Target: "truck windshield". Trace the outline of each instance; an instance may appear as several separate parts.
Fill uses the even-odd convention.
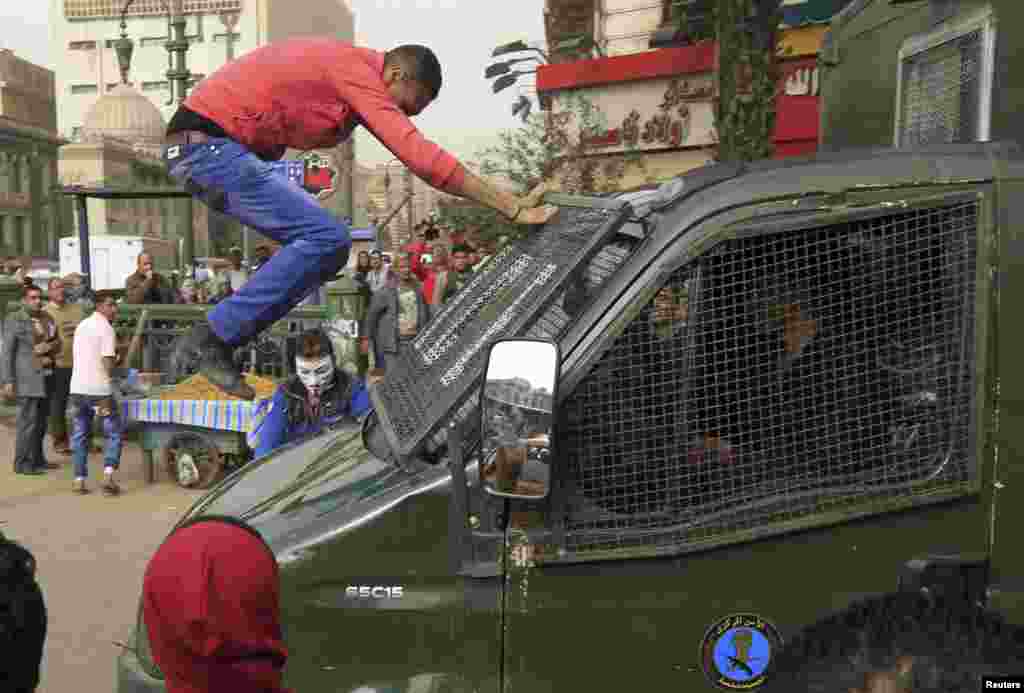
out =
[[[400,455],[436,452],[445,442],[444,426],[455,418],[471,421],[477,406],[476,384],[481,374],[488,344],[499,338],[518,337],[558,340],[606,281],[619,269],[641,240],[622,232],[629,209],[624,203],[594,198],[577,201],[578,206],[563,206],[556,219],[537,232],[502,249],[399,355],[399,364],[373,393],[376,416],[392,450]],[[465,444],[471,449],[477,441],[474,435]]]

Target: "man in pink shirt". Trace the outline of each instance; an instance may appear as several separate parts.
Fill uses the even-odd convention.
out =
[[[171,358],[171,372],[183,373],[197,362],[201,373],[227,393],[247,399],[254,397],[233,359],[233,352],[286,313],[314,288],[335,276],[346,264],[351,244],[349,229],[308,194],[274,171],[271,162],[281,158],[288,148],[303,150],[334,148],[350,137],[357,124],[365,127],[419,177],[439,190],[468,198],[499,211],[518,224],[544,224],[558,211],[550,206],[539,206],[542,190],[520,198],[502,190],[476,176],[445,151],[422,136],[410,120],[436,99],[442,83],[441,67],[434,53],[426,47],[406,44],[385,53],[326,38],[297,38],[261,47],[228,64],[200,82],[169,122],[164,154],[170,174],[209,207],[233,217],[283,245],[280,251],[256,272],[240,290],[208,312],[208,320],[179,342]]]

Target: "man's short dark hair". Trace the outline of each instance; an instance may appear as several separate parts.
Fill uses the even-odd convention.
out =
[[[329,343],[324,332],[318,329],[314,329],[302,333],[299,340],[298,357],[306,359],[318,359],[332,354]]]
[[[1024,675],[1024,628],[1008,623],[1000,616],[962,599],[948,599],[911,592],[899,592],[858,601],[846,609],[804,629],[786,644],[773,660],[775,669],[766,693],[821,693],[866,688],[867,675],[895,672],[903,659],[911,662],[904,689],[914,691],[942,691],[946,693],[966,693],[981,690],[980,680],[983,675]]]
[[[436,99],[442,85],[442,75],[440,63],[435,53],[429,47],[413,44],[407,44],[396,47],[385,54],[385,68],[398,65],[404,68],[408,73],[409,77],[421,83],[430,91],[431,99]]]
[[[452,246],[451,251],[452,256],[457,253],[463,253],[467,254],[472,251],[467,245],[463,244]]]
[[[116,298],[115,294],[109,291],[102,290],[95,292],[95,305],[98,306],[108,302],[116,302]]]

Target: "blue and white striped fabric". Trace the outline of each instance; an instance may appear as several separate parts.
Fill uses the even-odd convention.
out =
[[[120,403],[123,420],[154,423],[174,423],[220,430],[249,433],[266,413],[268,399],[254,401],[228,400],[170,400],[148,399],[124,400]]]

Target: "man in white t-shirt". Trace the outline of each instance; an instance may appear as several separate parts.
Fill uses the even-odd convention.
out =
[[[85,482],[88,475],[87,460],[94,416],[100,416],[106,441],[104,452],[104,494],[116,495],[121,491],[114,478],[114,473],[118,469],[121,455],[123,426],[113,395],[112,372],[117,365],[116,337],[112,324],[116,317],[118,308],[113,295],[105,292],[97,292],[95,312],[79,324],[74,336],[73,353],[73,369],[70,387],[70,397],[74,423],[71,441],[75,475],[74,492],[81,494],[89,493]]]

